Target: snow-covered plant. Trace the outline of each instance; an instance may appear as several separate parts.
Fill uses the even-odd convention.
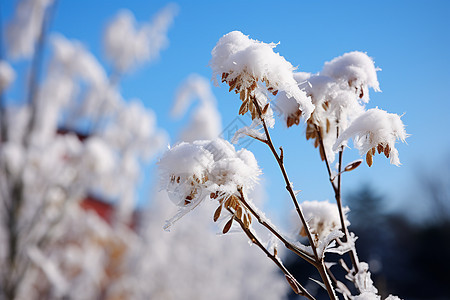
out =
[[[222,230],[224,234],[228,232],[233,223],[238,225],[250,240],[267,255],[284,274],[289,284],[295,292],[309,299],[316,299],[284,266],[274,243],[267,244],[259,237],[251,220],[255,220],[288,249],[315,267],[321,278],[320,284],[327,292],[330,299],[338,299],[338,293],[345,299],[380,299],[371,279],[367,264],[359,261],[355,244],[357,237],[348,230],[349,223],[345,214],[350,210],[342,206],[341,191],[342,175],[357,168],[363,160],[357,160],[344,165],[343,160],[344,148],[349,147],[349,140],[353,139],[353,146],[366,156],[366,162],[371,167],[376,152],[385,154],[392,164],[399,165],[398,152],[395,146],[397,140],[404,142],[407,136],[400,116],[388,113],[378,108],[366,109],[369,99],[369,88],[379,92],[377,72],[373,59],[363,52],[350,52],[325,63],[323,70],[316,74],[295,71],[294,66],[273,50],[277,44],[268,44],[251,39],[239,31],[233,31],[223,36],[212,51],[211,65],[214,81],[218,84],[218,78],[240,97],[241,103],[238,113],[242,115],[248,114],[253,121],[251,125],[237,130],[233,142],[246,135],[268,146],[280,169],[301,226],[298,231],[305,239],[284,236],[252,202],[247,192],[253,188],[260,171],[253,155],[247,149],[235,150],[228,142],[218,139],[183,142],[169,148],[159,162],[163,186],[168,192],[171,199],[179,208],[179,212],[168,225],[209,199],[220,205],[211,213],[215,222],[226,212],[226,223]],[[299,203],[285,166],[283,148],[277,151],[269,131],[275,124],[274,115],[278,115],[287,128],[304,123],[306,127],[306,139],[312,139],[327,169],[331,186],[335,194],[336,203],[309,201]],[[349,255],[352,264],[349,268],[342,258],[340,264],[347,274],[344,278],[337,278],[330,268],[334,263],[326,260],[326,253]],[[358,293],[353,294],[345,281],[352,282]],[[331,165],[338,156],[335,169]],[[399,299],[393,295],[385,299]]]
[[[251,214],[239,199],[244,196],[243,190],[252,190],[260,171],[255,158],[251,152],[245,149],[236,151],[230,143],[222,139],[218,138],[211,141],[200,140],[189,143],[183,142],[175,146],[165,153],[160,162],[161,177],[166,180],[163,184],[168,192],[170,198],[181,209],[175,220],[200,204],[204,199],[209,198],[217,200],[219,204],[214,215],[214,221],[217,221],[223,211],[231,212],[248,227],[251,222]],[[224,233],[228,232],[233,220],[232,216],[224,228]],[[174,221],[170,221],[167,227]]]

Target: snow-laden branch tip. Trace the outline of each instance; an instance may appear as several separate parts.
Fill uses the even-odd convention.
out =
[[[238,201],[241,189],[252,190],[261,172],[253,155],[250,151],[243,149],[236,151],[230,143],[222,139],[217,138],[211,141],[207,140],[199,141],[195,141],[191,143],[183,142],[176,145],[168,150],[158,162],[162,180],[162,188],[167,190],[170,198],[182,211],[195,207],[207,197],[217,199],[222,206],[224,200],[231,199],[231,204]]]
[[[350,126],[343,132],[336,141],[333,149],[337,150],[340,146],[344,145],[349,138],[353,138],[355,147],[359,150],[361,155],[367,153],[366,159],[369,166],[372,164],[372,157],[375,153],[375,148],[379,153],[383,152],[387,158],[390,158],[390,164],[399,165],[398,150],[394,147],[397,140],[404,142],[408,135],[405,130],[405,127],[399,115],[395,114],[391,114],[377,108],[368,110],[352,122]]]
[[[213,79],[217,84],[217,75],[230,85],[230,91],[235,89],[236,93],[240,93],[241,99],[244,103],[248,102],[248,108],[252,113],[252,118],[255,118],[255,112],[250,101],[247,100],[249,96],[254,96],[254,90],[260,90],[258,81],[266,84],[266,91],[275,95],[280,91],[285,92],[288,98],[294,98],[300,108],[305,119],[308,119],[314,108],[311,102],[300,89],[296,81],[293,76],[294,67],[283,57],[272,50],[277,46],[273,43],[267,44],[250,38],[239,31],[233,31],[223,36],[218,42],[212,51],[212,57],[210,63],[213,73]],[[245,107],[241,107],[240,113],[245,113]],[[265,103],[260,103],[261,107],[265,107]],[[259,100],[260,96],[255,96]]]

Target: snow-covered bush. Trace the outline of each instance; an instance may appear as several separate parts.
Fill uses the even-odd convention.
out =
[[[214,222],[226,213],[226,223],[221,232],[225,235],[234,223],[243,231],[250,241],[263,251],[284,274],[289,284],[295,292],[309,299],[316,299],[282,264],[274,239],[316,268],[322,280],[319,284],[325,289],[331,299],[338,299],[338,293],[345,299],[381,299],[371,279],[368,264],[359,261],[355,244],[356,236],[348,230],[349,223],[345,214],[350,210],[342,206],[341,191],[342,175],[357,168],[363,160],[359,160],[343,165],[343,154],[345,147],[349,147],[348,140],[353,139],[353,145],[364,156],[369,167],[373,164],[372,156],[377,152],[384,154],[394,166],[400,164],[395,143],[399,140],[404,142],[407,136],[400,116],[388,113],[378,108],[366,109],[369,99],[369,89],[380,91],[374,60],[362,52],[349,52],[326,63],[318,74],[299,72],[279,54],[274,52],[275,44],[268,44],[251,39],[239,31],[233,31],[223,36],[212,51],[210,63],[213,74],[213,81],[228,84],[230,92],[234,90],[242,102],[236,110],[240,115],[248,114],[252,120],[252,125],[237,130],[233,142],[244,136],[249,136],[268,146],[280,168],[297,215],[301,223],[298,233],[306,237],[306,244],[299,238],[285,236],[273,225],[255,205],[247,192],[254,188],[257,177],[261,172],[252,153],[245,149],[237,151],[228,142],[218,139],[202,140],[179,143],[167,150],[159,163],[163,188],[167,190],[171,199],[179,208],[178,214],[170,221],[169,225],[207,200],[219,206],[211,213]],[[331,186],[335,194],[336,203],[312,201],[305,201],[300,205],[284,164],[283,148],[276,149],[269,130],[275,125],[275,111],[287,128],[304,123],[306,127],[306,139],[312,139],[327,169]],[[340,260],[341,266],[347,273],[344,279],[335,277],[330,267],[334,264],[326,260],[326,253],[349,255],[352,263],[350,267]],[[261,238],[252,219],[264,227],[273,238],[269,243]],[[347,283],[352,282],[358,294],[353,295]],[[338,156],[335,169],[331,165]],[[398,299],[394,295],[385,299]]]

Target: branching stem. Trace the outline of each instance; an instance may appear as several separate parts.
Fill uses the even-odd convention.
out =
[[[281,171],[286,184],[286,188],[292,200],[295,207],[297,213],[301,221],[304,228],[315,257],[315,266],[319,273],[325,285],[328,294],[331,299],[337,299],[336,295],[332,286],[331,281],[325,269],[325,265],[322,257],[319,256],[311,231],[301,208],[298,202],[285,168],[283,160],[284,160],[284,153],[282,152],[283,156],[282,160],[275,149],[264,118],[260,107],[256,98],[254,95],[252,100],[257,111],[263,126],[267,141],[266,143],[269,147],[278,164]]]
[[[245,199],[244,193],[243,193],[242,189],[239,189],[240,196],[240,200],[244,206],[248,209],[261,225],[265,227],[285,245],[285,247],[292,251],[312,265],[316,266],[316,260],[308,254],[297,247],[287,240],[274,228],[270,224],[263,220],[259,214]]]
[[[340,148],[338,156],[338,165],[337,184],[334,182],[335,178],[332,173],[328,160],[327,154],[325,150],[323,139],[320,129],[316,124],[315,127],[319,140],[319,145],[323,154],[325,163],[328,171],[330,184],[331,184],[335,194],[335,198],[338,208],[341,226],[341,229],[344,234],[344,242],[349,240],[349,234],[347,226],[345,224],[344,212],[343,211],[341,195],[341,184],[343,152],[343,147]],[[359,260],[356,251],[353,247],[349,253],[352,264],[356,273],[358,272],[358,268]],[[337,130],[337,136],[339,136],[339,127]]]
[[[240,226],[252,243],[256,245],[272,260],[283,273],[286,277],[294,291],[299,294],[311,300],[315,300],[315,298],[304,288],[286,268],[275,254],[270,253],[259,240],[255,235],[250,228],[246,227],[244,223],[238,218],[234,216],[234,212],[230,209],[227,210],[232,214],[233,214],[233,218]]]

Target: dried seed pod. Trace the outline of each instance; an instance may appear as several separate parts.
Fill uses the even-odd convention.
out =
[[[264,107],[262,111],[262,114],[266,114],[267,111],[269,107],[269,103],[267,103]]]
[[[225,82],[227,78],[229,75],[229,73],[224,73],[226,72],[222,73],[222,82]]]
[[[369,150],[366,155],[366,162],[369,167],[371,167],[373,163],[373,159],[372,155],[371,150]]]
[[[376,150],[374,146],[371,150],[371,154],[374,156],[376,154]]]
[[[245,214],[244,215],[243,220],[244,226],[245,228],[249,228],[250,222],[249,224],[248,218],[247,216],[249,215]]]
[[[236,196],[232,195],[230,197],[230,202],[229,206],[235,209],[238,204],[238,202]]]
[[[228,197],[225,202],[224,204],[225,208],[228,208],[226,209],[230,208],[231,204],[231,197]]]
[[[237,78],[234,79],[229,82],[229,87],[230,85],[229,89],[229,93],[230,92],[236,87],[237,82]]]
[[[329,133],[330,127],[331,127],[329,119],[326,119],[326,133]]]
[[[301,294],[301,291],[296,282],[290,275],[285,275],[285,277],[292,289],[296,294]]]
[[[273,96],[276,96],[278,92],[278,90],[276,90],[272,92]]]
[[[388,143],[384,149],[384,153],[387,159],[388,157],[389,159],[390,149],[389,144]]]
[[[319,151],[320,155],[322,161],[325,161],[325,155],[323,147],[319,147]]]
[[[242,207],[239,206],[237,209],[236,214],[235,214],[238,219],[242,219],[242,216],[243,212]]]
[[[308,141],[311,138],[315,138],[317,133],[316,132],[315,128],[314,127],[311,123],[308,122],[306,130],[306,137]]]
[[[241,101],[245,101],[246,99],[246,89],[242,89],[240,92],[240,99]]]
[[[248,106],[249,102],[248,101],[244,101],[240,107],[239,111],[239,115],[244,115],[248,110]]]
[[[357,168],[362,162],[362,160],[358,160],[356,161],[355,161],[347,165],[344,169],[345,172],[351,171]]]
[[[384,151],[384,147],[380,144],[377,145],[377,150],[378,154],[379,154]]]
[[[222,208],[222,205],[220,205],[216,210],[214,214],[213,220],[215,221],[213,222],[216,222],[220,216]]]
[[[224,233],[222,234],[226,234],[230,229],[232,225],[233,219],[234,218],[231,218],[225,225],[222,232]]]

